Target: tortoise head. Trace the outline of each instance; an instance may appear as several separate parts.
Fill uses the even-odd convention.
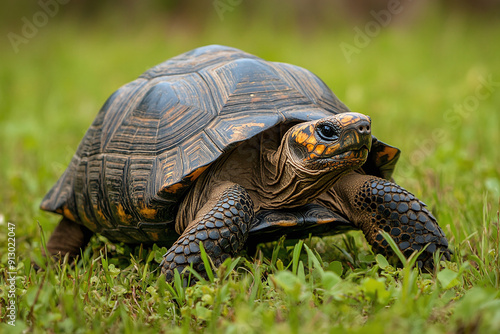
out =
[[[351,170],[361,167],[366,160],[372,143],[371,130],[371,121],[369,117],[362,114],[349,112],[338,114],[317,120],[298,124],[291,128],[288,133],[288,147],[287,154],[295,168],[310,174],[327,173],[333,175],[339,175]]]

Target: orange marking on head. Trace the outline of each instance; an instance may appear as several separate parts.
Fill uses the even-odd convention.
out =
[[[306,141],[307,144],[312,144],[314,147],[317,143],[317,140],[315,136],[314,135],[310,135],[308,139]]]
[[[351,113],[347,114],[338,114],[340,115],[339,119],[340,123],[344,126],[348,126],[359,122],[363,120],[370,122],[371,122],[370,118],[365,115],[357,113]]]
[[[327,147],[325,151],[324,150],[324,154],[328,155],[332,155],[334,152],[334,151],[338,150],[338,145],[333,145],[335,146],[331,146]]]
[[[306,147],[308,151],[308,152],[312,152],[314,149],[314,145],[312,144],[307,144]]]
[[[324,151],[326,148],[326,146],[321,144],[317,145],[315,150],[314,151],[317,155],[321,155]]]
[[[312,135],[314,131],[314,127],[312,125],[308,124],[302,124],[300,125],[295,127],[292,133],[292,137],[294,137],[297,143],[301,144],[305,141]]]
[[[307,134],[303,132],[299,132],[295,137],[296,138],[296,142],[300,144],[301,144],[307,140],[308,139],[308,135]]]
[[[344,116],[340,117],[340,122],[344,125],[346,125],[351,124],[354,118],[352,115],[342,115]]]

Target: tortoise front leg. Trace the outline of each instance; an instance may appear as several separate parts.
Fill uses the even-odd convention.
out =
[[[344,176],[328,191],[319,198],[319,202],[340,212],[344,215],[354,224],[363,231],[364,235],[375,251],[391,256],[394,255],[386,240],[382,237],[381,230],[389,233],[405,256],[409,257],[414,251],[419,251],[426,245],[428,246],[417,261],[419,267],[433,270],[433,253],[440,250],[446,259],[451,258],[447,240],[435,218],[421,201],[412,194],[398,185],[387,180],[368,175],[362,175],[353,172]]]
[[[253,202],[245,189],[233,183],[226,182],[212,191],[213,195],[196,215],[199,219],[195,219],[186,229],[164,256],[161,267],[167,281],[172,281],[174,277],[174,270],[182,272],[184,268],[192,264],[194,268],[201,274],[205,274],[205,269],[200,254],[199,244],[203,241],[203,247],[216,266],[220,265],[224,260],[240,251],[247,240],[250,224],[254,218]]]

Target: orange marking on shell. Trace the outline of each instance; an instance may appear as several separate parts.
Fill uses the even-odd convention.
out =
[[[63,216],[73,221],[77,221],[76,220],[73,214],[68,208],[66,205],[63,208],[63,213],[62,211]]]
[[[282,93],[280,93],[276,95],[275,98],[278,99],[288,100],[290,97],[290,95],[288,94]]]
[[[321,144],[317,145],[314,151],[318,156],[322,154],[326,148],[326,146]]]
[[[108,220],[108,219],[104,214],[102,210],[103,209],[98,208],[100,209],[96,209],[95,212],[100,217],[104,220]]]
[[[339,219],[335,217],[316,217],[318,225],[330,223],[337,222]]]
[[[329,223],[333,220],[329,219],[321,218],[317,218],[317,224],[322,224]]]
[[[187,178],[191,181],[193,181],[197,179],[209,166],[207,166],[209,165],[198,168],[188,175]]]
[[[158,232],[147,232],[148,237],[153,241],[158,241],[160,239],[159,234]]]
[[[155,218],[157,214],[157,210],[151,208],[147,208],[145,207],[140,210],[141,215],[145,217],[146,218],[153,219]]]
[[[292,222],[284,220],[280,220],[280,221],[273,222],[272,225],[282,226],[285,227],[295,226],[298,225],[294,222]]]
[[[230,134],[230,136],[231,140],[236,141],[240,141],[248,139],[247,137],[248,129],[254,128],[258,128],[265,129],[266,125],[265,123],[250,122],[248,123],[237,125],[231,125],[228,129],[228,134]]]
[[[262,101],[262,98],[260,97],[253,96],[251,95],[255,95],[253,94],[249,95],[251,96],[251,101],[250,99],[251,103],[254,103]]]
[[[385,155],[387,156],[387,160],[389,161],[393,159],[398,154],[398,150],[391,147],[384,147],[383,150],[378,155],[381,157]]]
[[[90,229],[92,231],[97,231],[98,229],[97,225],[92,221],[86,220],[85,219],[85,223],[83,225]]]
[[[165,189],[166,192],[171,193],[177,193],[180,189],[184,188],[184,185],[180,183],[176,183]]]
[[[120,221],[125,222],[129,221],[132,217],[131,215],[125,213],[123,206],[120,204],[118,204],[117,208],[117,212],[120,219]]]

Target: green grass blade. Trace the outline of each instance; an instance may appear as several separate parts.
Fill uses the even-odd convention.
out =
[[[204,242],[200,242],[199,246],[200,248],[200,255],[203,262],[205,271],[210,282],[213,283],[215,279],[213,268],[213,264],[211,260],[208,256],[204,248],[203,243]]]
[[[292,270],[293,274],[297,274],[297,270],[299,261],[300,254],[302,249],[302,247],[304,244],[303,240],[300,240],[295,246],[293,252],[293,256],[292,261],[293,265],[292,266]]]
[[[225,280],[226,280],[233,271],[236,266],[240,263],[241,257],[237,257],[236,259],[228,259],[223,263],[228,263],[227,268],[224,275],[222,279]]]
[[[391,248],[396,255],[404,266],[406,266],[407,262],[408,262],[406,258],[399,248],[398,246],[392,238],[390,234],[384,231],[381,232],[381,233],[384,238],[388,243]]]

